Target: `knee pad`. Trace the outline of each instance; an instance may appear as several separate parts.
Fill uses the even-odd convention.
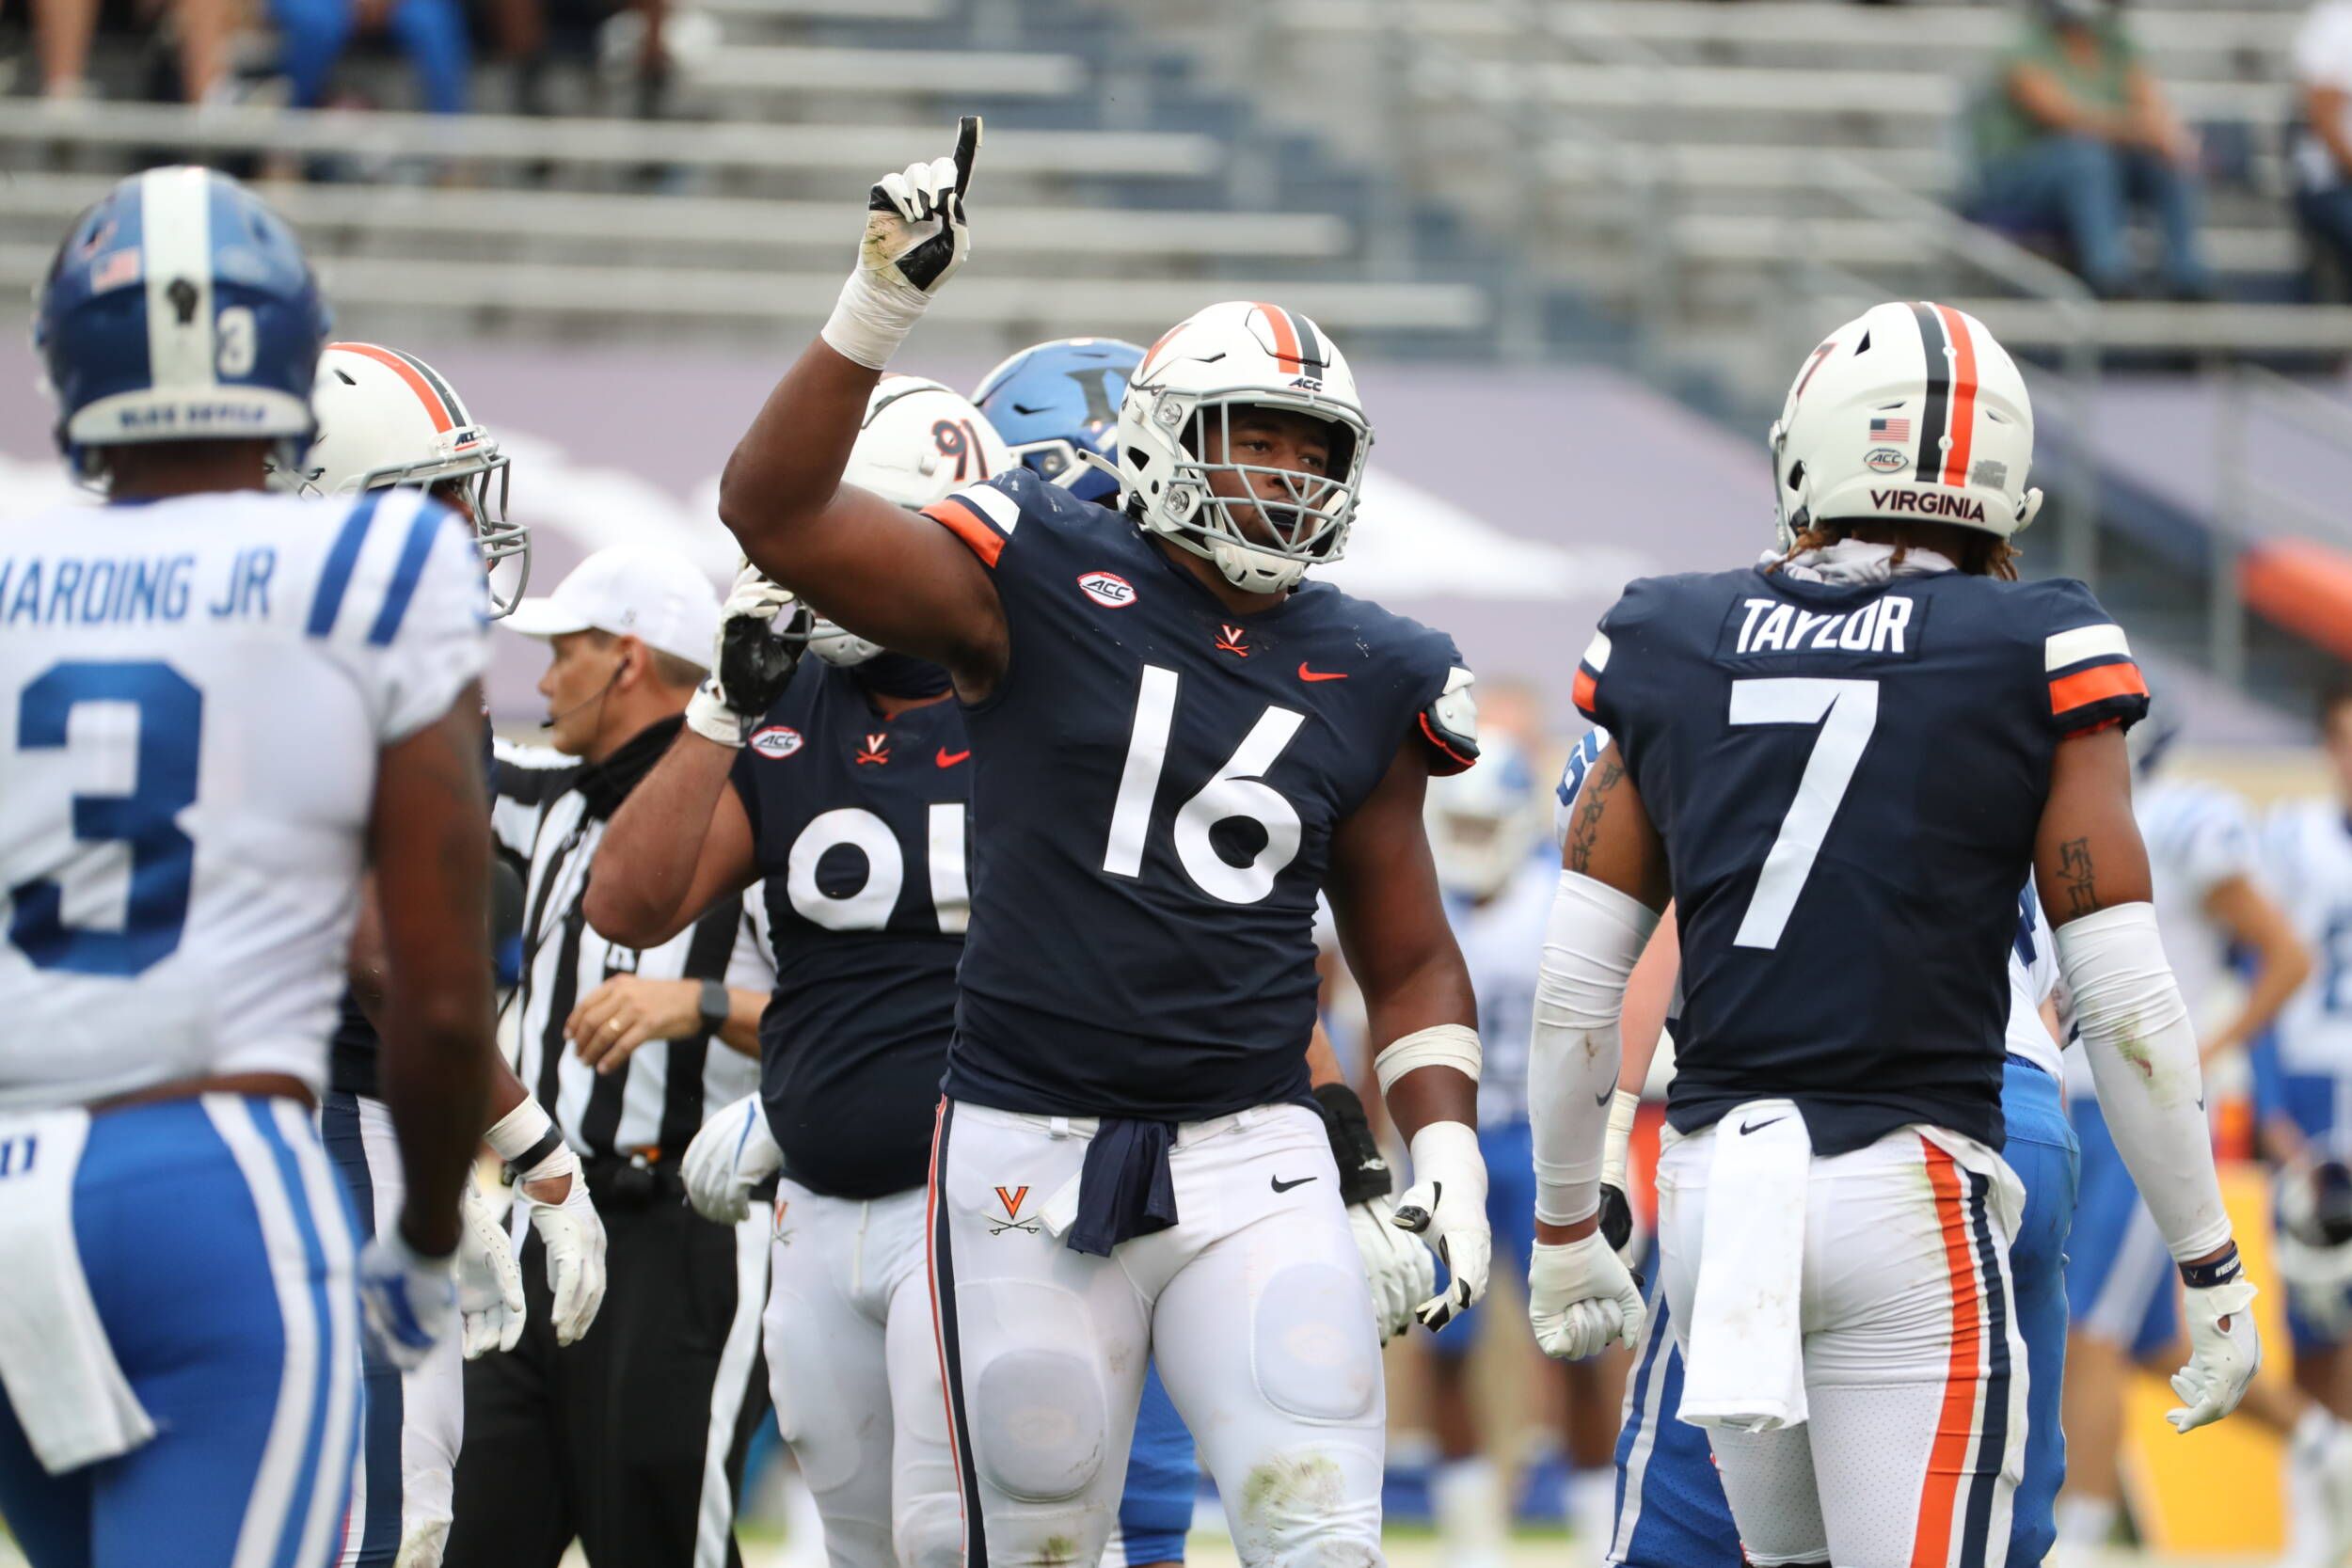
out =
[[[969,1419],[976,1464],[988,1484],[1022,1502],[1057,1502],[1078,1497],[1095,1480],[1103,1465],[1108,1435],[1106,1402],[1093,1363],[1067,1352],[1025,1346],[998,1353],[980,1370]]]
[[[905,1568],[962,1568],[964,1544],[961,1508],[956,1493],[920,1495],[898,1507],[893,1528],[895,1560]]]
[[[1365,1306],[1362,1279],[1328,1263],[1312,1262],[1295,1265],[1276,1274],[1260,1295],[1253,1321],[1253,1363],[1260,1393],[1277,1409],[1304,1420],[1339,1423],[1359,1419],[1372,1412],[1380,1386],[1380,1353],[1372,1317]]]

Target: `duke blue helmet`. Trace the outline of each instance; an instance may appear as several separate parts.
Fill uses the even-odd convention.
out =
[[[1089,451],[1114,464],[1119,414],[1130,375],[1145,356],[1140,346],[1115,339],[1075,338],[1032,345],[1003,361],[982,381],[973,399],[1018,457],[1042,477],[1069,490],[1082,499],[1109,504],[1118,493],[1118,482],[1113,475],[1086,462],[1081,453]]]
[[[125,179],[76,219],[56,254],[39,296],[34,336],[59,414],[56,438],[79,478],[102,477],[106,449],[120,445],[199,440],[271,439],[281,466],[291,467],[313,436],[310,392],[331,317],[292,230],[261,200],[226,175],[199,167],[157,168]]]

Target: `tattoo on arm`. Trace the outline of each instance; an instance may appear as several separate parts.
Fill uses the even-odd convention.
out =
[[[1578,873],[1588,873],[1606,797],[1624,778],[1624,767],[1613,748],[1599,758],[1579,797],[1567,846],[1567,866]]]
[[[2095,884],[2095,870],[2088,837],[2064,842],[2060,847],[2061,875],[2065,887],[2070,918],[2077,918],[2097,912],[2101,907]]]

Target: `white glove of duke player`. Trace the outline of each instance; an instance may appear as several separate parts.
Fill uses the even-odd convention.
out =
[[[584,1336],[596,1317],[607,1290],[607,1233],[589,1196],[578,1159],[568,1146],[560,1145],[537,1164],[520,1174],[521,1191],[532,1201],[528,1216],[547,1253],[547,1278],[552,1298],[549,1319],[560,1345],[569,1346]],[[569,1180],[560,1200],[550,1201],[532,1192],[568,1174]]]
[[[461,1235],[455,1263],[458,1305],[462,1319],[462,1347],[465,1359],[474,1360],[492,1350],[512,1351],[519,1341],[527,1318],[522,1276],[504,1228],[478,1183],[469,1175],[460,1191]]]
[[[410,1247],[395,1225],[369,1241],[358,1260],[358,1279],[364,1313],[389,1360],[405,1371],[421,1364],[437,1342],[446,1337],[459,1310],[452,1258],[426,1258]]]
[[[1534,1243],[1529,1273],[1529,1317],[1540,1348],[1554,1358],[1578,1359],[1592,1355],[1614,1341],[1632,1346],[1640,1333],[1646,1314],[1638,1286],[1607,1237],[1597,1231],[1573,1242],[1556,1244]]]
[[[686,724],[698,734],[723,746],[738,749],[784,690],[804,649],[812,618],[791,591],[775,583],[748,562],[742,566],[723,607],[708,676],[687,705]]]
[[[1486,1291],[1491,1257],[1491,1231],[1486,1214],[1487,1177],[1474,1129],[1460,1121],[1441,1120],[1423,1126],[1408,1142],[1415,1181],[1398,1199],[1392,1224],[1428,1241],[1452,1275],[1444,1291],[1419,1304],[1415,1316],[1434,1332],[1476,1303]]]
[[[2183,1297],[2192,1350],[2188,1361],[2170,1380],[2171,1388],[2185,1403],[2168,1412],[2167,1419],[2182,1433],[2223,1418],[2234,1410],[2262,1361],[2262,1347],[2251,1307],[2258,1292],[2254,1286],[2241,1276],[2217,1285],[2185,1290]]]
[[[909,166],[904,171],[884,176],[869,192],[868,212],[858,261],[821,335],[829,345],[849,359],[875,370],[882,369],[937,292],[970,255],[971,238],[965,201],[982,133],[979,117],[962,117],[953,155]]]
[[[780,1170],[783,1155],[770,1130],[759,1095],[755,1091],[712,1116],[690,1143],[681,1169],[690,1203],[702,1217],[722,1224],[737,1224],[748,1216],[750,1190]]]

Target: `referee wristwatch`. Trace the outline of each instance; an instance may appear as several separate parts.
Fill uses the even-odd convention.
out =
[[[702,1028],[707,1034],[716,1036],[727,1021],[731,1011],[730,994],[722,980],[707,978],[701,981],[699,1010]]]

